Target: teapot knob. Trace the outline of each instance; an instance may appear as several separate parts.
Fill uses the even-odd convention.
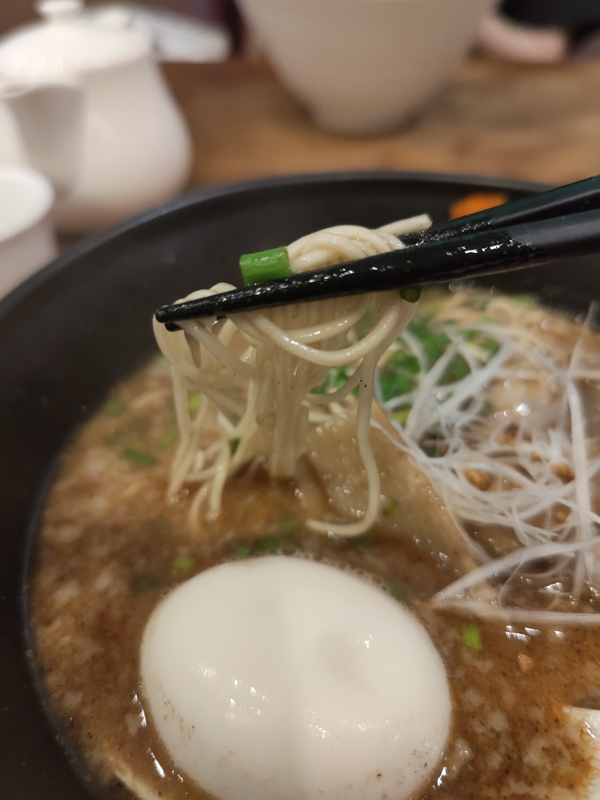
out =
[[[59,22],[70,20],[79,16],[83,8],[83,4],[82,0],[39,0],[36,4],[36,9],[40,15],[49,22]]]

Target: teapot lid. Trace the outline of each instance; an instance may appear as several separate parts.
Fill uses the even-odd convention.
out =
[[[150,38],[141,31],[129,29],[129,19],[127,14],[105,15],[99,19],[89,18],[82,14],[83,0],[40,0],[36,6],[43,20],[19,29],[0,40],[0,74],[4,79],[41,81],[69,78],[83,71],[115,65],[150,53],[152,48]]]

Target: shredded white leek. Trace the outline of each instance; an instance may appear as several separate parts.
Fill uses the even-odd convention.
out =
[[[452,342],[433,367],[428,367],[422,344],[408,329],[393,348],[404,348],[418,359],[420,367],[412,393],[382,403],[392,413],[403,407],[411,407],[402,425],[395,421],[398,437],[389,437],[397,447],[412,455],[442,498],[474,554],[485,564],[448,586],[434,598],[434,605],[474,615],[532,619],[532,613],[545,619],[571,623],[600,624],[600,614],[574,613],[567,609],[588,589],[599,584],[600,518],[592,509],[591,481],[600,469],[600,460],[590,456],[581,388],[582,380],[594,380],[597,370],[589,365],[591,318],[597,310],[593,307],[568,365],[564,363],[564,353],[540,352],[533,327],[523,322],[529,312],[507,298],[496,298],[490,308],[503,322],[463,320],[458,313],[440,327]],[[515,551],[501,558],[493,558],[472,535],[473,531],[491,526],[513,539]],[[537,589],[536,599],[544,608],[536,611],[515,607],[514,592],[522,581]],[[468,364],[468,375],[452,383],[441,382],[452,360],[458,356]],[[494,339],[498,349],[492,356],[473,344],[473,337]],[[497,599],[492,603],[478,595],[478,590],[491,581],[497,588]],[[514,402],[507,409],[497,408],[498,399],[511,394],[515,388]],[[599,347],[597,339],[591,341],[595,353]]]

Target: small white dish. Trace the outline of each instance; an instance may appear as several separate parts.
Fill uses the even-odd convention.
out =
[[[493,0],[241,0],[241,4],[283,82],[308,109],[317,123],[327,129],[349,133],[374,133],[394,127],[406,121],[439,89],[474,39],[481,19]]]
[[[14,166],[1,166],[0,171],[0,298],[5,295],[40,268],[56,257],[58,250],[50,213],[54,200],[54,191],[49,181],[42,175],[26,167]]]

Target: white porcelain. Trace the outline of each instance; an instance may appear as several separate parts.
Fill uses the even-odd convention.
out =
[[[224,26],[170,11],[124,3],[109,3],[91,6],[86,13],[92,15],[101,22],[107,20],[109,15],[128,14],[133,28],[145,31],[151,35],[158,58],[162,61],[199,63],[225,60],[231,54],[231,37]]]
[[[241,4],[261,40],[282,80],[309,110],[317,123],[328,129],[344,132],[367,133],[382,131],[404,122],[440,87],[475,37],[480,19],[493,0],[241,0]]]
[[[186,183],[191,169],[192,150],[190,137],[180,112],[170,94],[155,61],[151,40],[144,32],[132,29],[127,14],[113,14],[99,20],[82,15],[81,0],[44,0],[37,5],[45,20],[8,35],[0,45],[0,163],[26,163],[47,175],[55,187],[57,199],[53,217],[63,231],[76,232],[105,227],[174,196]]]
[[[53,227],[49,217],[54,197],[54,192],[51,184],[44,176],[26,167],[4,166],[0,168],[0,298],[5,295],[37,270],[56,257],[58,251]]]

